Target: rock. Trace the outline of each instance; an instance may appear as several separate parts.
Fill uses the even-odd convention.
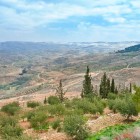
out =
[[[133,134],[134,140],[140,140],[140,127],[138,127],[134,130]]]

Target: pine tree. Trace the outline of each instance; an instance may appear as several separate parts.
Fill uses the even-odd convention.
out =
[[[107,76],[105,72],[103,76],[101,79],[100,90],[100,94],[102,98],[107,98],[109,90],[109,81],[111,81],[107,79]]]
[[[115,83],[114,79],[112,79],[111,86],[111,92],[114,93],[115,93]]]
[[[62,83],[62,80],[60,80],[59,83],[59,85],[56,89],[56,96],[61,100],[59,101],[63,102],[65,98],[64,99],[64,95],[65,95],[67,91],[68,90],[64,91]]]
[[[91,80],[91,76],[89,72],[90,72],[88,65],[87,67],[86,74],[85,74],[83,83],[83,87],[81,95],[82,99],[84,97],[90,97],[94,96],[94,93],[92,84]]]

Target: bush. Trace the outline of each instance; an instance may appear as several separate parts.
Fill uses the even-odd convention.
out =
[[[59,104],[60,102],[59,98],[56,96],[52,96],[48,97],[48,103],[51,105]]]
[[[46,122],[47,116],[45,113],[41,112],[37,112],[29,115],[30,116],[29,119],[30,122],[32,127],[36,130],[48,130],[48,123]]]
[[[32,101],[28,101],[30,102],[27,102],[27,107],[34,108],[40,105],[39,102]]]
[[[10,116],[5,115],[1,115],[0,118],[0,134],[3,139],[9,139],[10,140],[11,138],[20,137],[22,135],[22,131],[23,131],[17,124],[17,120],[14,118]]]
[[[96,107],[96,112],[102,114],[103,114],[104,108],[105,108],[103,104],[100,102],[95,105]]]
[[[26,116],[28,121],[30,121],[32,118],[33,117],[35,116],[35,112],[33,111],[28,112],[25,116]]]
[[[65,115],[84,115],[84,113],[82,109],[74,108],[76,109],[66,110]]]
[[[4,125],[6,126],[2,127],[1,133],[3,138],[7,139],[5,138],[9,137],[18,137],[22,135],[23,134],[23,130],[18,126]]]
[[[120,105],[120,102],[123,100],[116,98],[118,99],[113,100],[109,100],[108,103],[109,108],[111,111],[112,109],[114,113],[116,113]]]
[[[73,108],[74,104],[73,106],[73,101],[69,100],[65,100],[64,105],[65,103],[65,107],[71,109],[69,108]]]
[[[50,114],[51,115],[63,115],[65,112],[65,106],[62,104],[59,104],[55,105],[49,105],[48,107],[48,111]]]
[[[74,105],[75,103],[75,108],[83,110],[84,113],[91,113],[95,114],[97,110],[96,111],[96,106],[92,103],[89,101],[87,100],[89,99],[83,99],[79,100],[75,101]]]
[[[52,128],[55,129],[60,128],[60,123],[62,122],[58,119],[52,123]]]
[[[15,118],[5,115],[1,115],[0,118],[0,126],[3,127],[7,125],[10,125],[14,127],[15,125],[16,127],[17,121]]]
[[[117,95],[113,93],[109,93],[108,95],[108,99],[113,99],[114,101],[117,97]]]
[[[78,115],[68,115],[70,116],[66,116],[64,120],[64,131],[69,135],[73,137],[74,139],[79,140],[85,140],[88,136],[88,132],[85,126],[84,127],[85,122],[83,117]]]
[[[127,117],[128,120],[131,116],[137,116],[138,115],[138,111],[137,111],[136,107],[131,98],[127,98],[129,99],[125,99],[120,102],[119,103],[118,110],[123,116]]]
[[[18,102],[12,102],[14,103],[10,103],[2,107],[1,110],[2,111],[10,115],[15,115],[16,112],[20,110],[20,108]]]

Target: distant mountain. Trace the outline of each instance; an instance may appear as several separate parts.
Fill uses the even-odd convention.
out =
[[[134,52],[140,51],[140,44],[136,45],[133,46],[129,47],[128,47],[123,50],[120,50],[116,53],[121,53]]]
[[[62,43],[44,42],[14,42],[9,41],[5,42],[0,42],[0,52],[6,53],[10,53],[14,54],[16,53],[27,54],[43,52],[61,52],[67,53],[65,52],[70,52],[70,51],[83,53],[83,52],[87,54],[92,53],[97,53],[112,52],[118,50],[119,47],[119,49],[123,49],[125,48],[133,45],[140,44],[140,42],[133,41],[129,42],[74,42]]]

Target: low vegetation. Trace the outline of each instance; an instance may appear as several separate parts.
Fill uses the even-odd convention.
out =
[[[113,138],[124,130],[133,126],[137,126],[139,123],[139,121],[129,125],[126,124],[109,127],[94,134],[93,135],[87,124],[90,119],[95,117],[104,116],[105,109],[109,108],[112,113],[120,113],[128,123],[132,118],[133,120],[133,116],[137,116],[140,110],[139,96],[140,92],[140,88],[134,85],[135,94],[131,94],[130,89],[124,89],[123,92],[117,91],[116,93],[116,87],[114,79],[110,80],[105,73],[101,79],[100,90],[100,94],[97,94],[92,85],[88,66],[86,71],[85,78],[83,82],[83,89],[81,94],[81,98],[66,99],[64,90],[62,85],[62,81],[60,81],[56,96],[50,96],[47,100],[45,96],[44,103],[38,103],[40,102],[31,101],[27,102],[27,107],[25,113],[23,108],[21,108],[18,102],[9,103],[1,108],[0,115],[0,137],[4,140],[16,139],[25,140],[32,139],[27,136],[24,133],[25,128],[21,127],[20,123],[25,121],[25,122],[29,123],[29,128],[32,128],[34,132],[38,134],[43,132],[47,133],[48,129],[53,129],[57,131],[66,133],[70,137],[75,140],[83,140],[87,139],[92,140],[99,140],[103,137],[109,137],[109,140]]]

